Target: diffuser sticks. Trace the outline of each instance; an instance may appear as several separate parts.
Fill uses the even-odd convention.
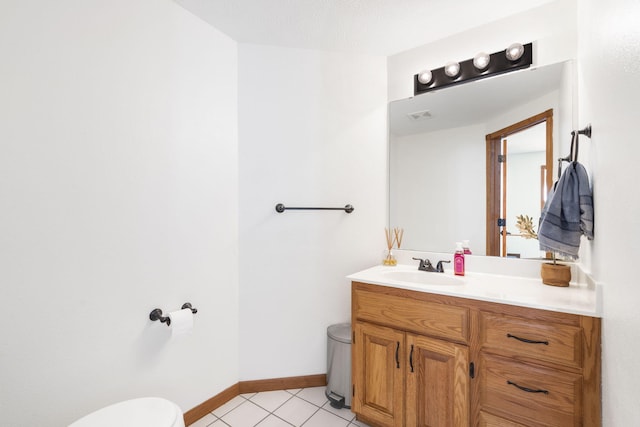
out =
[[[397,244],[397,249],[400,249],[404,231],[402,228],[397,228],[397,227],[393,229],[395,237],[395,240]]]

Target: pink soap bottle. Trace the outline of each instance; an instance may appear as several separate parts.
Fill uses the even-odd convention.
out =
[[[463,251],[465,255],[471,255],[472,253],[470,249],[470,247],[469,240],[463,240],[462,245]]]
[[[456,242],[456,250],[454,256],[454,271],[455,275],[464,276],[465,272],[465,266],[464,251],[461,242]]]

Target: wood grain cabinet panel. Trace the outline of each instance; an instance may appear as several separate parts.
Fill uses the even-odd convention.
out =
[[[405,346],[405,334],[390,328],[364,323],[356,323],[354,327],[353,364],[352,373],[355,392],[352,401],[352,410],[378,425],[399,427],[403,426],[404,410],[403,402],[404,388],[404,372],[402,368],[405,359],[401,353]]]
[[[386,294],[383,299],[379,293],[362,290],[358,290],[354,292],[352,303],[359,319],[390,326],[399,329],[460,342],[467,343],[469,338],[469,310],[464,307],[449,305],[422,299]]]
[[[409,352],[409,371],[406,376],[406,427],[415,426],[425,427],[430,426],[447,426],[456,427],[469,425],[469,373],[469,358],[467,346],[427,337],[408,334],[406,347]]]
[[[479,427],[527,427],[523,424],[517,423],[511,420],[505,419],[483,411],[481,411],[479,415]]]

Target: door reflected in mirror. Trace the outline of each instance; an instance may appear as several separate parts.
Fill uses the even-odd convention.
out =
[[[545,255],[539,249],[537,240],[530,238],[531,234],[519,232],[516,219],[520,216],[534,219],[536,224],[544,204],[551,180],[553,140],[552,134],[553,124],[553,110],[548,110],[486,136],[487,150],[487,235],[486,254],[505,257],[524,258],[538,258]]]
[[[389,103],[389,227],[404,227],[403,249],[451,253],[455,250],[455,241],[469,240],[473,255],[500,255],[500,229],[488,212],[488,164],[487,143],[489,135],[549,111],[553,112],[551,126],[546,133],[551,141],[558,141],[559,131],[571,128],[572,82],[573,66],[571,61],[503,75],[418,96]],[[507,220],[515,223],[516,216],[522,214],[531,216],[537,224],[540,212],[540,187],[549,185],[553,174],[553,151],[558,149],[551,146],[543,155],[546,160],[537,165],[535,189],[517,187],[515,173],[507,182],[507,199],[517,200],[520,195],[531,195],[539,209],[535,212],[529,208],[507,205]],[[518,230],[507,223],[507,233],[505,254],[518,254],[522,257],[542,257],[541,252],[523,248],[515,241]],[[498,246],[494,253],[488,250],[487,235],[491,232],[497,237]],[[541,184],[541,165],[545,166],[545,183]],[[537,241],[528,241],[526,245],[537,245]],[[519,138],[515,132],[508,140]],[[508,165],[516,167],[517,159]]]

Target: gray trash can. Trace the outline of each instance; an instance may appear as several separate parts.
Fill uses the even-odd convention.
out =
[[[351,343],[351,323],[344,323],[329,326],[327,329],[327,385],[325,393],[332,407],[337,408],[351,408]]]

